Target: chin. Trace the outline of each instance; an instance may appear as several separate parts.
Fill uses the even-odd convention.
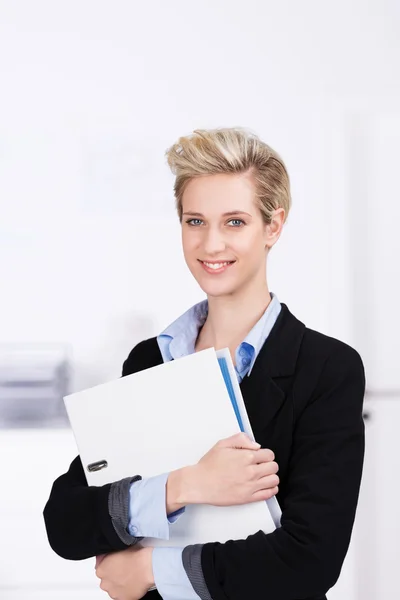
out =
[[[231,296],[237,291],[238,287],[234,285],[220,282],[222,283],[216,282],[212,283],[197,279],[197,282],[204,293],[208,296],[212,297],[216,297]]]
[[[232,277],[228,278],[224,278],[217,275],[208,275],[196,264],[189,267],[192,275],[202,290],[207,296],[218,297],[226,296],[234,294],[240,287],[237,282],[234,282]]]

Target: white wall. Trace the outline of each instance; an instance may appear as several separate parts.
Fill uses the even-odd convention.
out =
[[[337,214],[336,203],[342,203],[344,157],[331,152],[348,111],[396,102],[400,94],[399,80],[394,79],[399,56],[398,32],[399,18],[395,2],[384,4],[340,1],[331,6],[317,2],[214,2],[196,4],[184,2],[75,2],[62,3],[40,2],[2,2],[0,6],[0,55],[1,79],[0,114],[1,270],[3,285],[0,329],[3,340],[70,339],[77,362],[88,371],[92,362],[107,363],[110,371],[92,377],[107,377],[116,372],[135,335],[125,326],[136,313],[150,317],[149,335],[159,330],[201,295],[183,265],[172,195],[172,178],[164,162],[164,150],[180,136],[197,127],[244,125],[254,129],[284,156],[291,175],[294,205],[286,229],[270,258],[270,287],[307,325],[337,335],[336,292],[343,265],[340,246],[345,245],[346,213]],[[165,295],[165,302],[160,307],[158,290],[172,279],[178,293]],[[78,375],[77,387],[89,381]]]
[[[334,4],[317,1],[216,1],[192,2],[71,0],[67,2],[2,0],[0,4],[0,342],[27,341],[66,341],[71,344],[75,362],[74,390],[117,376],[127,353],[138,339],[155,334],[202,295],[182,261],[178,224],[173,205],[172,178],[164,162],[164,151],[180,136],[196,128],[239,125],[250,127],[284,156],[291,176],[294,207],[282,236],[269,259],[269,287],[308,326],[356,344],[349,311],[352,272],[349,261],[351,235],[348,131],[361,114],[394,110],[399,105],[400,13],[398,0],[337,0]]]

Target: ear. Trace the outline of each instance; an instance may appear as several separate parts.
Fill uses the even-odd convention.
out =
[[[273,211],[271,220],[270,224],[265,224],[265,244],[266,248],[270,249],[278,240],[282,231],[283,226],[285,221],[285,211],[282,207]]]

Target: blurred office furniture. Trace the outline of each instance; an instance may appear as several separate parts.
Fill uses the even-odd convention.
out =
[[[67,344],[14,344],[0,344],[0,426],[5,428],[22,427],[42,427],[60,425],[65,425],[67,421],[63,398],[69,391],[70,375],[70,350]]]

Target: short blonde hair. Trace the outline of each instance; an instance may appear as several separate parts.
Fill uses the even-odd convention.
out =
[[[176,206],[180,221],[182,220],[182,198],[186,187],[191,179],[203,176],[224,173],[248,173],[252,175],[254,180],[259,207],[265,222],[269,225],[274,210],[283,207],[286,221],[291,205],[290,186],[289,177],[283,161],[277,153],[252,132],[243,128],[221,128],[210,130],[196,130],[190,135],[181,138],[171,147],[166,152],[167,160],[172,172],[176,177],[174,187]]]

